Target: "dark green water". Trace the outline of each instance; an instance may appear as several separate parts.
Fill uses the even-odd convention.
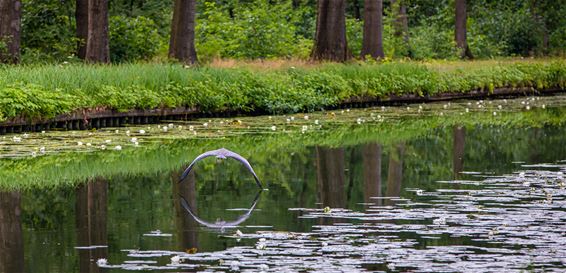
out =
[[[436,181],[466,180],[479,181],[485,178],[474,173],[501,175],[524,170],[523,164],[556,163],[566,159],[566,125],[523,126],[477,125],[462,127],[455,125],[428,129],[425,133],[384,144],[374,141],[343,145],[315,145],[299,143],[290,151],[281,146],[274,149],[255,150],[252,155],[245,151],[236,151],[247,156],[251,164],[257,167],[263,181],[270,190],[261,193],[256,207],[248,218],[236,228],[207,228],[193,220],[180,205],[178,195],[184,196],[201,219],[211,222],[235,220],[250,208],[258,191],[252,177],[235,162],[229,160],[221,163],[209,158],[195,169],[196,174],[181,184],[176,183],[183,168],[139,174],[135,172],[92,178],[87,182],[72,186],[63,186],[52,189],[34,188],[0,193],[0,272],[100,272],[121,270],[101,268],[95,263],[103,257],[111,264],[121,264],[129,260],[151,260],[163,264],[169,263],[170,256],[153,258],[129,257],[127,250],[162,250],[199,253],[221,251],[235,247],[256,245],[258,239],[248,238],[237,239],[229,237],[239,231],[245,234],[253,234],[260,231],[308,233],[319,229],[312,227],[320,225],[361,224],[364,220],[305,217],[305,212],[289,208],[342,208],[363,213],[373,206],[394,206],[398,201],[374,197],[396,197],[416,199],[415,188],[429,193],[439,189],[474,189],[478,186],[440,183]],[[414,239],[418,244],[409,248],[422,249],[432,246],[468,245],[484,247],[487,243],[447,236],[432,240],[406,229],[399,235],[402,240]],[[383,265],[369,263],[364,269],[396,271]],[[172,146],[162,145],[161,153],[175,153],[174,148],[182,145]],[[394,220],[393,224],[420,223],[424,221]],[[564,269],[565,263],[562,256],[562,263],[554,264],[548,268]],[[146,236],[157,229],[162,236]],[[384,235],[376,231],[366,238]],[[356,139],[355,131],[345,137]],[[562,205],[557,211],[564,213],[566,208]],[[128,157],[123,160],[135,161],[137,158]],[[270,270],[277,272],[277,266],[271,266]],[[91,246],[102,246],[98,248],[80,249]],[[186,269],[170,269],[176,272]]]

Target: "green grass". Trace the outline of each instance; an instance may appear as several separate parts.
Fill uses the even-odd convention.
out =
[[[103,66],[82,65],[38,66],[0,66],[0,121],[15,117],[32,118],[51,118],[57,115],[84,109],[112,109],[120,111],[185,106],[196,107],[202,111],[222,111],[228,109],[244,112],[258,111],[270,113],[289,113],[319,110],[355,98],[383,98],[393,94],[417,94],[422,96],[450,92],[461,93],[479,89],[492,91],[502,87],[528,87],[538,89],[566,87],[566,61],[562,59],[543,60],[488,62],[483,65],[477,65],[473,62],[428,63],[402,62],[379,64],[356,63],[352,64],[325,64],[317,66],[289,67],[277,69],[259,69],[251,67],[223,68],[204,67],[188,68],[173,64],[130,64]]]

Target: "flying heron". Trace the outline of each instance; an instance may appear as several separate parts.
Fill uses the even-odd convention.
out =
[[[264,189],[260,181],[249,162],[245,158],[240,155],[225,148],[220,149],[214,150],[203,153],[195,158],[183,173],[179,181],[179,183],[183,181],[190,172],[196,163],[201,160],[208,157],[214,156],[218,159],[232,158],[242,163],[246,168],[250,172],[251,172],[254,177],[256,183],[259,188]]]
[[[256,206],[259,200],[262,190],[259,190],[255,197],[253,202],[250,208],[243,215],[239,216],[236,220],[232,221],[228,221],[218,220],[214,223],[208,222],[200,218],[196,215],[191,207],[184,197],[180,196],[182,206],[194,220],[200,224],[209,228],[215,229],[219,229],[223,232],[225,228],[234,228],[245,221],[250,217]]]

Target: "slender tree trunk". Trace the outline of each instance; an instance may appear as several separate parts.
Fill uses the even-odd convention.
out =
[[[17,272],[24,272],[24,249],[21,214],[21,194],[18,192],[0,192],[0,273]]]
[[[175,2],[170,43],[169,56],[182,62],[188,64],[193,64],[197,62],[197,57],[194,43],[195,35],[196,0],[176,0]]]
[[[17,0],[0,0],[0,63],[12,63],[14,64],[19,63],[20,59],[21,25],[21,1]]]
[[[466,27],[467,17],[467,13],[466,11],[467,7],[466,0],[456,0],[455,5],[455,36],[456,44],[460,51],[460,57],[463,58],[473,58],[473,57],[467,43],[467,31]]]
[[[89,62],[98,63],[106,63],[110,62],[109,53],[108,12],[108,0],[88,0],[88,34],[85,59]]]
[[[383,45],[383,0],[365,0],[364,12],[363,46],[362,44],[361,58],[365,58],[365,56],[369,55],[373,58],[384,58]]]
[[[75,21],[76,19],[76,36],[79,40],[77,44],[77,55],[79,58],[84,60],[86,55],[86,45],[88,37],[88,0],[76,0]]]
[[[391,4],[392,12],[395,18],[393,26],[394,30],[394,36],[402,38],[405,43],[408,44],[408,22],[407,7],[402,1],[398,0],[391,0]]]
[[[316,30],[314,46],[311,56],[313,60],[326,60],[342,62],[350,58],[350,54],[348,50],[346,34],[345,15],[345,11],[346,5],[345,0],[318,0],[318,9]]]
[[[345,153],[344,148],[330,148],[316,147],[316,156],[317,178],[318,195],[319,201],[323,206],[327,206],[331,208],[346,208],[346,195],[345,186],[346,182],[345,171]],[[321,219],[321,224],[330,224],[338,222],[342,222],[335,219]]]

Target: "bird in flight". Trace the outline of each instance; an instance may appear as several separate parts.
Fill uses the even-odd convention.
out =
[[[232,158],[240,162],[245,166],[247,170],[251,172],[254,177],[256,183],[259,188],[264,189],[260,181],[255,172],[250,164],[245,158],[240,155],[225,148],[221,148],[216,150],[208,151],[196,157],[186,169],[183,173],[178,183],[182,182],[191,171],[196,163],[201,160],[205,158],[214,156],[218,159],[223,159]]]

